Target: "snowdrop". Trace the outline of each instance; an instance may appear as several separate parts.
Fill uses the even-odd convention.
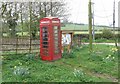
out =
[[[21,61],[20,63],[19,61],[19,65],[22,65]]]
[[[79,48],[84,48],[82,46]]]
[[[115,58],[114,56],[113,59]]]
[[[79,77],[84,75],[84,73],[80,70],[74,69],[74,72],[73,73],[75,77]]]
[[[16,66],[13,67],[16,68]]]
[[[5,57],[1,56],[2,59]]]
[[[20,67],[16,67],[15,65],[14,70],[14,72],[12,72],[16,75],[19,75],[24,76],[29,74],[28,68]]]
[[[109,59],[109,55],[108,57],[105,58],[108,59]]]

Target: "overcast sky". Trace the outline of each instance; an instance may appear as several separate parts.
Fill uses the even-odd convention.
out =
[[[94,15],[95,21],[95,25],[105,25],[110,26],[113,22],[113,4],[114,0],[93,0],[91,1],[95,3],[94,6],[94,11],[95,17]],[[90,0],[66,0],[67,3],[70,10],[69,13],[70,11],[71,17],[70,15],[69,20],[75,23],[83,23],[88,24],[88,1]],[[120,0],[115,0],[116,6],[115,5],[116,15],[115,14],[116,20],[115,18],[116,23],[115,26],[118,26],[118,3]]]
[[[113,23],[113,4],[114,0],[92,0],[93,3],[94,1],[94,13],[95,25],[104,25],[111,26]],[[81,23],[88,24],[88,1],[90,0],[65,0],[67,3],[67,7],[68,5],[67,9],[68,9],[70,14],[72,14],[69,16],[69,20],[72,22],[77,23]],[[118,27],[118,3],[120,0],[115,0],[116,5],[115,8],[116,13],[115,16],[116,17],[115,22],[116,23],[115,26]],[[46,1],[50,2],[51,0],[20,0],[18,0],[23,2],[26,1]],[[15,0],[2,0],[5,1],[17,1]],[[53,1],[58,1],[56,0],[52,0]]]

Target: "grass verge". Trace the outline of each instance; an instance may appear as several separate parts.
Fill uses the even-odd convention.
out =
[[[94,49],[92,53],[89,52],[88,45],[83,45],[79,47],[73,47],[72,51],[69,54],[65,52],[63,54],[62,59],[50,62],[46,61],[42,61],[39,57],[37,58],[35,58],[36,53],[30,54],[25,54],[17,55],[13,54],[12,56],[6,56],[2,57],[2,80],[4,82],[117,82],[118,80],[118,54],[116,49],[114,46],[102,45],[93,45]]]

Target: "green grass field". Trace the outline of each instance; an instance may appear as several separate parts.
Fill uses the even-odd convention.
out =
[[[71,24],[65,24],[65,27],[61,27],[62,30],[84,30],[82,31],[86,30],[89,30],[89,26],[87,25],[83,25]],[[101,27],[95,26],[95,28],[94,26],[95,30],[99,31],[104,29],[104,28],[108,29],[112,29],[113,28],[105,27]]]
[[[70,30],[74,31],[74,34],[89,34],[89,30],[88,32],[89,28],[88,25],[80,25],[70,24],[66,24],[65,27],[61,27],[61,30]],[[114,28],[108,27],[102,27],[96,26],[94,27],[95,31],[95,34],[101,34],[103,29],[108,29],[112,30]],[[115,31],[116,34],[120,33],[119,31]],[[77,31],[76,32],[76,30],[77,30]]]
[[[61,30],[70,30],[74,32],[74,34],[89,34],[88,29],[89,31],[88,25],[80,25],[76,24],[78,25],[74,24],[65,24],[65,27],[61,27]],[[95,28],[95,34],[101,34],[103,29],[106,28],[104,29],[108,29],[112,30],[114,28],[108,27],[102,27],[97,26],[93,27]],[[24,30],[23,35],[24,36],[29,36],[29,32],[27,31],[25,32]],[[18,36],[22,36],[22,32],[20,31],[18,32],[17,33]],[[10,36],[6,33],[3,33],[3,36]],[[120,33],[119,31],[115,31],[116,34]],[[37,32],[37,35],[39,35],[39,32]],[[27,29],[26,26],[25,29]],[[29,29],[29,28],[28,27],[28,29]]]
[[[88,45],[84,45],[80,47],[76,47],[74,46],[71,52],[71,53],[64,52],[62,57],[63,58],[58,60],[50,62],[46,61],[42,61],[39,57],[36,59],[34,58],[35,54],[27,54],[15,55],[15,54],[2,57],[3,61],[2,68],[2,81],[5,82],[111,82],[116,81],[117,83],[118,77],[118,55],[117,50],[114,46],[102,45],[94,45],[94,48],[93,53],[89,53]]]

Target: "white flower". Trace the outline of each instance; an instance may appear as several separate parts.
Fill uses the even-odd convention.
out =
[[[118,51],[117,47],[115,50],[116,51]]]
[[[108,57],[105,59],[109,59],[109,55]]]
[[[16,68],[16,66],[13,67]]]
[[[82,46],[79,48],[84,48]]]
[[[23,64],[19,62],[19,65],[21,65]]]
[[[1,56],[2,59],[5,57]]]
[[[116,51],[111,51],[114,53]]]
[[[108,57],[111,57],[111,55],[108,55]]]

